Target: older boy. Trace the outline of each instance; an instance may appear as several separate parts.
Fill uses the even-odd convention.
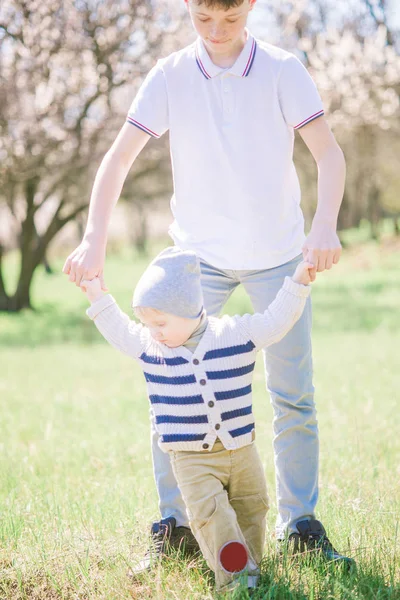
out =
[[[248,15],[257,0],[184,0],[199,38],[196,42],[158,62],[146,78],[130,109],[127,121],[101,165],[94,184],[87,226],[83,241],[65,262],[64,271],[78,287],[83,277],[89,279],[99,275],[102,280],[109,219],[131,165],[150,137],[159,137],[169,129],[175,192],[170,205],[175,219],[169,231],[176,245],[183,249],[195,251],[201,259],[202,283],[205,306],[209,315],[217,315],[236,285],[243,284],[257,312],[263,312],[276,295],[286,276],[291,276],[302,257],[316,266],[311,278],[339,261],[341,249],[336,231],[337,217],[343,194],[345,174],[344,158],[324,118],[321,99],[309,74],[294,55],[255,39],[246,28]],[[274,447],[278,504],[277,539],[289,541],[293,551],[318,550],[325,559],[350,562],[335,551],[315,513],[318,491],[318,433],[312,380],[311,331],[311,304],[309,300],[302,316],[284,340],[264,350],[268,389],[274,410]],[[164,555],[166,539],[178,544],[185,532],[189,534],[186,512],[168,457],[159,451],[157,431],[153,430],[153,453],[155,477],[160,500],[161,521],[151,527],[156,549],[147,556],[142,566],[147,569],[155,554]],[[318,204],[309,235],[305,239],[303,217],[300,207],[300,188],[293,161],[294,129],[299,131],[318,166]]]

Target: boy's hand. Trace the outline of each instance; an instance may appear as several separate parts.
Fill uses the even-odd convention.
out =
[[[341,246],[339,238],[336,231],[336,226],[316,221],[315,217],[314,219],[311,230],[303,246],[303,260],[314,263],[314,268],[311,274],[311,280],[314,281],[317,272],[322,272],[327,269],[331,269],[333,265],[339,262],[341,254]]]
[[[107,287],[104,281],[103,270],[105,258],[105,245],[97,241],[90,241],[83,239],[79,246],[69,255],[63,267],[62,271],[69,276],[69,280],[74,283],[79,288],[83,279],[92,281],[94,277],[98,277],[101,282],[101,286],[104,291],[108,291]]]
[[[104,291],[102,289],[101,278],[97,277],[91,280],[82,280],[80,286],[83,292],[85,292],[88,299],[91,303],[93,303],[100,299],[104,295]]]
[[[314,265],[309,262],[302,261],[297,267],[295,272],[292,277],[293,281],[297,283],[305,285],[309,285],[315,278],[313,275]]]

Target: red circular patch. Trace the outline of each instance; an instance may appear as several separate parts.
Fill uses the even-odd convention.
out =
[[[246,567],[248,560],[248,556],[247,551],[245,547],[242,543],[235,541],[226,543],[220,550],[219,553],[219,561],[224,570],[230,573],[235,573],[240,572]]]

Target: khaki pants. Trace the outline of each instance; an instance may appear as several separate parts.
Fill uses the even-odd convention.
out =
[[[263,554],[265,535],[265,518],[269,505],[264,472],[259,455],[254,443],[233,451],[226,450],[218,439],[211,450],[198,452],[188,451],[170,452],[173,470],[186,506],[192,531],[210,568],[215,572],[217,589],[232,581],[233,575],[224,570],[218,559],[220,549],[228,542],[238,541],[245,545],[249,558],[247,566],[249,574],[256,574]]]

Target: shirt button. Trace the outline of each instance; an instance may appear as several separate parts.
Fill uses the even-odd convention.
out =
[[[197,359],[193,359],[193,363],[194,365],[198,365],[199,364],[199,360]]]
[[[208,449],[209,448],[209,444],[205,443],[202,445],[203,449]]]
[[[206,385],[206,381],[205,379],[201,379],[200,381],[200,385],[202,385],[202,386]]]
[[[214,402],[213,401],[209,401],[208,404],[209,407],[213,407],[214,406]]]
[[[215,427],[216,430],[219,430],[221,426],[220,424],[216,424]]]

